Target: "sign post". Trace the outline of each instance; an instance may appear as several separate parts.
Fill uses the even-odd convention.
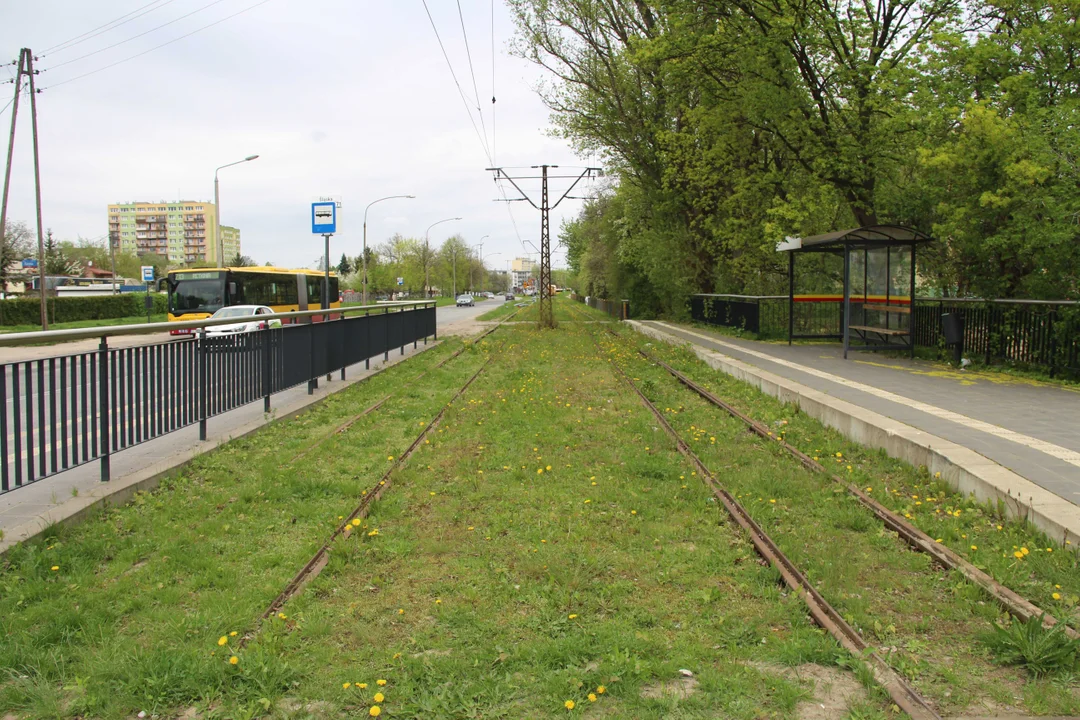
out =
[[[154,280],[155,271],[154,266],[141,266],[141,272],[143,281],[146,285],[146,294],[144,300],[145,309],[147,314],[147,323],[151,323],[151,314],[153,306],[153,299],[151,295],[151,285]]]
[[[336,210],[339,204],[334,200],[313,202],[311,206],[312,218],[312,233],[323,235],[325,244],[324,255],[324,279],[322,297],[322,308],[326,311],[323,316],[324,321],[329,321],[330,297],[330,238],[336,231]],[[314,389],[309,383],[309,395]],[[342,366],[342,377],[344,380],[344,366]],[[332,379],[329,372],[326,380]]]

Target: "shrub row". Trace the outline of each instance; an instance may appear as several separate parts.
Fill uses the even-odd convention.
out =
[[[144,293],[125,293],[117,295],[47,298],[48,314],[51,322],[67,322],[89,320],[114,319],[145,315]],[[26,297],[0,300],[0,325],[8,326],[21,325],[34,325],[40,322],[40,299]],[[167,296],[163,294],[153,293],[153,314],[162,314],[167,312]]]

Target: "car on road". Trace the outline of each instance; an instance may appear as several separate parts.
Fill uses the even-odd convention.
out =
[[[461,295],[456,298],[456,306],[460,307],[465,306],[474,306],[474,300],[473,296],[465,294],[467,295]]]
[[[232,318],[237,318],[236,323],[213,326],[206,328],[206,336],[211,337],[219,337],[255,331],[269,328],[281,328],[282,322],[278,319],[267,319],[260,316],[273,315],[273,310],[267,306],[259,305],[235,305],[221,308],[214,313],[209,319],[214,320]]]
[[[515,298],[514,294],[510,293],[506,293],[504,299],[506,301],[513,301]]]

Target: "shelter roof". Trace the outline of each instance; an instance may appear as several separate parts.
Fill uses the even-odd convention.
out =
[[[933,238],[913,228],[896,225],[874,225],[811,236],[804,238],[791,238],[777,245],[777,251],[782,252],[814,249],[819,250],[834,248],[852,244],[861,247],[886,247],[896,245],[907,245],[914,243],[932,242]]]

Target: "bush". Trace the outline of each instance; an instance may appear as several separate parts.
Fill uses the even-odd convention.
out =
[[[88,320],[115,319],[145,315],[144,301],[145,293],[124,293],[119,295],[47,298],[49,322],[67,322]],[[40,321],[40,299],[25,297],[4,300],[0,301],[0,325],[8,326],[25,325],[37,325]],[[153,314],[162,314],[167,312],[167,295],[153,292]]]

